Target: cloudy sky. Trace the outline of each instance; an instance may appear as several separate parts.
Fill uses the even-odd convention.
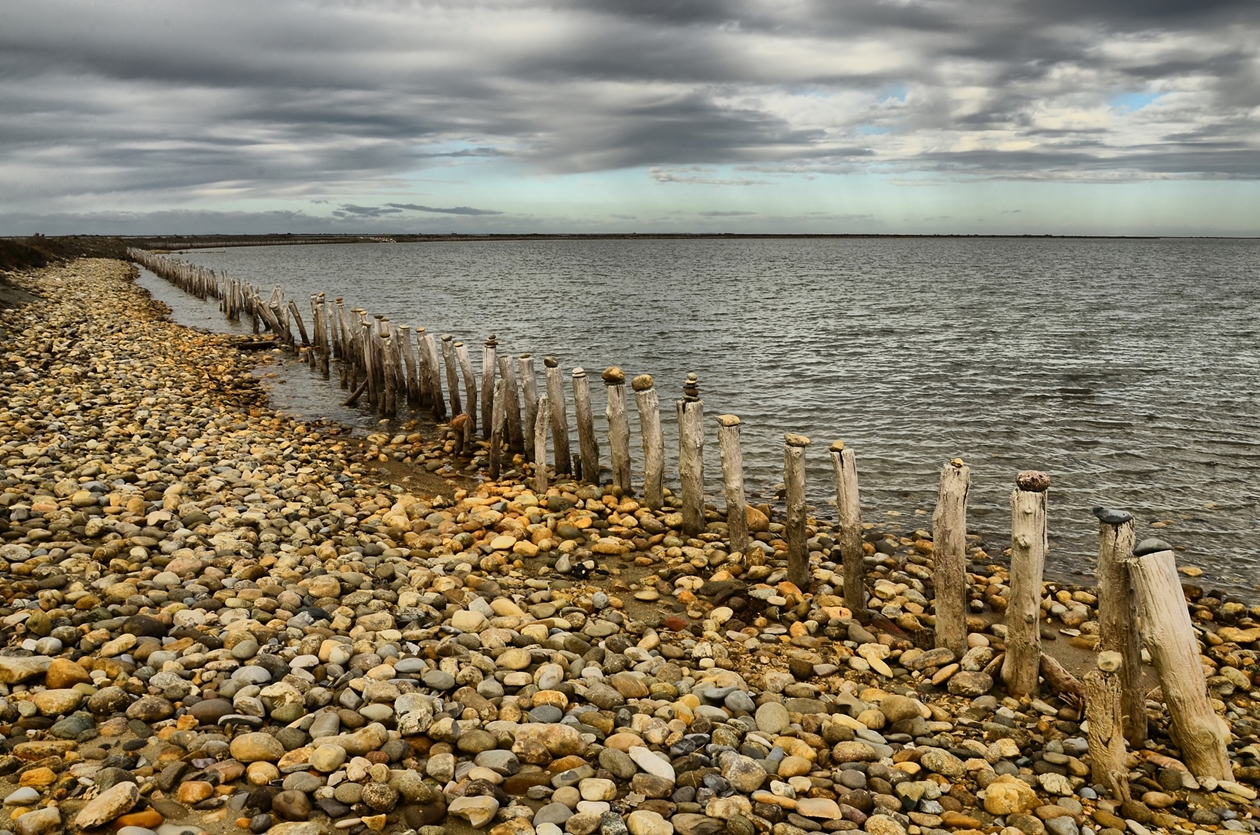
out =
[[[645,232],[658,231],[1168,234],[1260,235],[1260,9],[1254,0],[838,0],[436,0],[213,0],[5,0],[0,6],[0,234],[218,232]]]

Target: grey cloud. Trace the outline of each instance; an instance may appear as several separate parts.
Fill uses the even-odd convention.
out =
[[[504,213],[499,211],[464,207],[438,208],[415,204],[390,203],[386,205],[395,210],[405,210],[454,215],[480,216],[493,215],[500,215]]]
[[[752,216],[757,213],[749,211],[705,211],[698,214],[702,217],[711,218]]]
[[[0,15],[0,191],[12,210],[54,214],[125,198],[135,203],[184,204],[192,197],[329,199],[336,206],[387,186],[396,196],[423,170],[504,164],[550,175],[641,167],[660,183],[755,185],[770,181],[686,170],[727,164],[775,174],[914,171],[998,178],[1145,176],[1260,178],[1253,113],[1260,100],[1252,63],[1260,43],[1254,0],[1039,0],[977,4],[968,0],[784,4],[775,0],[716,0],[527,4],[485,0],[474,9],[453,0],[345,4],[315,0],[181,4],[141,0],[123,6],[51,0],[11,0]],[[1119,118],[1073,118],[1073,114],[1104,110],[1113,94],[1146,91],[1173,94],[1177,100]],[[399,205],[409,211],[470,216],[489,210]],[[959,143],[960,136],[999,133],[1002,142]],[[367,217],[343,205],[344,217]]]

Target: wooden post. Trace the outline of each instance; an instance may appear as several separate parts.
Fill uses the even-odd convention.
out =
[[[447,389],[451,403],[451,417],[464,413],[459,392],[459,382],[454,355],[453,342],[453,336],[449,334],[442,334],[441,339],[441,347],[447,380]]]
[[[405,386],[407,393],[408,409],[413,412],[419,407],[419,378],[415,353],[411,341],[411,330],[409,325],[399,325],[397,329],[397,346],[400,352],[405,372]]]
[[[933,519],[935,608],[935,642],[937,647],[949,647],[959,658],[967,651],[967,629],[966,625],[967,595],[965,552],[966,504],[969,487],[969,470],[961,459],[954,459],[943,467],[940,482],[938,502]]]
[[[1011,493],[1012,527],[1011,568],[1010,574],[1011,594],[1007,612],[1007,650],[1002,669],[1002,677],[1010,694],[1016,697],[1037,694],[1041,654],[1040,625],[1043,574],[1047,545],[1047,493],[1050,477],[1038,471],[1024,471],[1017,476],[1015,490]]]
[[[429,356],[430,391],[433,401],[433,415],[435,420],[440,421],[445,420],[447,412],[441,385],[441,371],[442,363],[436,337],[425,330],[423,334],[424,344],[424,350]],[[452,415],[457,411],[452,404]],[[425,329],[418,329],[418,335]]]
[[[429,367],[429,359],[425,342],[427,333],[425,328],[418,325],[415,329],[415,340],[414,351],[416,368],[418,407],[433,409],[432,388],[432,374]]]
[[[1147,538],[1136,546],[1128,565],[1136,596],[1143,637],[1152,656],[1171,721],[1171,735],[1192,775],[1232,781],[1233,776],[1227,748],[1230,733],[1224,722],[1214,711],[1209,698],[1197,641],[1177,572],[1172,547],[1159,540]]]
[[[553,449],[555,462],[555,471],[557,475],[572,473],[572,465],[570,452],[566,405],[564,396],[563,381],[557,359],[551,355],[543,359],[546,371],[546,389],[549,402]]]
[[[534,453],[535,491],[539,497],[544,496],[548,488],[548,475],[546,459],[546,441],[551,422],[550,408],[548,395],[544,393],[538,398],[533,430],[534,439],[533,443]]]
[[[378,409],[380,394],[373,344],[375,340],[373,325],[365,319],[365,312],[360,312],[359,334],[360,340],[359,345],[362,369],[368,382],[367,392],[370,409],[374,412]]]
[[[807,590],[810,577],[807,543],[804,457],[805,449],[811,442],[806,436],[788,433],[784,437],[785,444],[784,451],[785,456],[784,469],[786,508],[786,535],[788,547],[788,560],[787,579],[803,591]]]
[[[507,382],[500,377],[495,384],[491,415],[491,423],[489,459],[489,477],[493,480],[498,480],[501,470],[502,451],[503,441],[503,430],[506,423],[507,408],[506,399]]]
[[[484,343],[481,385],[481,398],[482,434],[484,439],[489,439],[493,430],[493,401],[496,375],[497,371],[497,337],[492,333]]]
[[[864,557],[859,494],[854,452],[845,447],[843,441],[837,440],[830,447],[829,451],[833,466],[838,516],[838,538],[843,564],[843,585],[846,605],[859,622],[865,622],[870,618],[866,606],[866,596],[864,572]]]
[[[524,410],[523,424],[525,439],[526,455],[530,461],[538,461],[540,456],[536,451],[534,429],[538,412],[538,394],[532,355],[525,352],[518,357],[518,366],[522,389],[522,395]],[[545,449],[540,457],[545,458]]]
[[[394,341],[388,333],[378,337],[380,348],[380,354],[382,358],[383,384],[382,414],[386,417],[392,417],[396,414],[397,378],[397,365],[394,353]]]
[[[697,536],[705,530],[704,503],[703,448],[703,403],[699,398],[698,379],[693,372],[686,379],[683,398],[676,402],[680,446],[679,461],[682,501],[683,532],[692,537]]]
[[[1123,659],[1119,652],[1104,650],[1097,655],[1097,669],[1086,673],[1083,678],[1085,709],[1088,722],[1088,741],[1092,777],[1095,783],[1110,787],[1115,800],[1122,802],[1129,799],[1127,759],[1122,708],[1122,692],[1121,677],[1116,673],[1122,667]]]
[[[740,419],[734,415],[718,415],[717,420],[719,425],[718,436],[726,503],[730,552],[742,554],[749,547],[749,535],[746,502],[743,479],[742,450],[740,444]]]
[[[652,376],[644,374],[633,378],[631,385],[634,391],[639,419],[645,463],[644,501],[651,510],[660,510],[663,506],[664,447],[659,411],[659,401]]]
[[[585,371],[582,367],[575,367],[572,372],[575,411],[579,440],[581,471],[580,476],[589,483],[598,486],[600,482],[599,457],[599,448],[595,434],[590,396],[589,384]]]
[[[608,429],[613,485],[628,494],[631,490],[630,466],[629,428],[627,419],[625,395],[625,376],[621,369],[612,365],[604,371],[601,377],[606,386],[606,415],[608,422]]]
[[[297,325],[303,346],[310,346],[311,343],[305,326],[300,314],[298,306],[294,300],[289,300],[288,305],[288,309]]]
[[[1097,573],[1098,615],[1100,630],[1099,650],[1117,652],[1121,660],[1118,671],[1122,715],[1124,719],[1124,734],[1133,750],[1139,750],[1144,746],[1147,736],[1147,717],[1145,707],[1145,691],[1141,684],[1141,660],[1137,625],[1134,618],[1135,603],[1126,563],[1131,558],[1135,541],[1135,524],[1131,514],[1096,507],[1093,512],[1099,519],[1100,548]]]
[[[499,376],[505,383],[506,432],[508,447],[512,453],[522,453],[525,448],[524,434],[522,424],[519,387],[515,371],[510,357],[505,355],[498,357]]]
[[[464,430],[467,447],[469,455],[473,455],[472,440],[476,435],[477,394],[476,381],[467,346],[462,342],[455,342],[453,346],[463,377],[467,406],[465,413],[468,418]]]

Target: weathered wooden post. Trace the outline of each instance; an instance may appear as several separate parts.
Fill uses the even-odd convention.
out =
[[[1118,801],[1129,800],[1127,759],[1122,708],[1123,699],[1121,677],[1116,673],[1122,668],[1123,658],[1119,652],[1104,650],[1097,655],[1097,668],[1085,674],[1082,681],[1085,701],[1085,710],[1088,723],[1088,743],[1091,762],[1091,774],[1095,783],[1110,787],[1114,798]]]
[[[634,391],[639,418],[645,463],[644,501],[651,510],[660,510],[663,505],[664,446],[659,411],[659,402],[653,379],[650,375],[645,374],[634,377],[631,384]]]
[[[557,475],[572,473],[572,465],[570,452],[566,402],[564,396],[563,381],[557,360],[552,355],[544,358],[547,397],[549,402],[555,469]]]
[[[430,368],[426,342],[427,330],[422,326],[416,326],[415,331],[415,343],[416,371],[419,402],[419,406],[432,409],[434,405],[433,401],[432,382],[433,376]]]
[[[604,371],[601,377],[606,386],[606,415],[608,422],[608,429],[613,485],[626,493],[631,492],[630,467],[629,429],[627,418],[625,395],[625,376],[621,369],[612,365]]]
[[[491,425],[489,459],[489,477],[493,480],[498,479],[501,472],[503,437],[503,430],[506,423],[507,408],[506,399],[507,382],[500,377],[496,383],[492,398]]]
[[[740,419],[734,415],[718,415],[717,420],[719,425],[718,436],[727,510],[729,545],[732,553],[742,553],[749,547],[749,534],[743,476],[742,450],[740,444]]]
[[[954,459],[942,468],[938,500],[933,519],[935,610],[935,642],[937,647],[949,647],[959,658],[967,651],[967,591],[965,553],[966,505],[969,488],[969,470],[961,459]]]
[[[535,490],[536,494],[541,497],[545,494],[548,488],[548,474],[547,470],[546,441],[551,421],[549,401],[548,395],[544,393],[537,399],[537,409],[533,429],[534,440],[533,444],[534,454]]]
[[[428,366],[430,378],[430,392],[433,399],[433,416],[436,421],[443,421],[446,416],[446,408],[441,385],[441,371],[442,363],[436,337],[423,329],[419,329],[418,334],[423,331],[424,349],[429,359]],[[452,404],[452,414],[458,411]]]
[[[497,371],[497,337],[492,333],[484,343],[481,385],[482,421],[482,434],[484,439],[489,439],[493,430],[492,423],[493,401],[496,375]]]
[[[441,346],[447,381],[447,387],[451,403],[452,417],[463,412],[461,400],[459,393],[459,382],[454,355],[453,342],[453,336],[449,334],[442,334],[441,339]]]
[[[1232,781],[1233,775],[1227,748],[1230,733],[1224,722],[1214,711],[1209,698],[1197,641],[1177,572],[1175,558],[1171,545],[1156,539],[1147,539],[1137,544],[1127,565],[1136,594],[1138,614],[1144,640],[1151,654],[1171,720],[1171,734],[1192,775]]]
[[[838,440],[831,444],[829,451],[833,466],[838,514],[838,538],[843,564],[843,585],[846,605],[859,622],[865,622],[870,618],[866,606],[866,594],[864,572],[864,557],[859,493],[854,452],[845,447],[843,441]]]
[[[1002,671],[1002,677],[1010,694],[1017,697],[1037,694],[1041,658],[1040,625],[1043,574],[1047,545],[1047,491],[1050,481],[1046,474],[1038,471],[1023,471],[1017,477],[1016,486],[1011,495],[1012,521],[1011,569],[1010,573],[1011,595],[1007,613],[1007,649]]]
[[[522,397],[524,409],[523,424],[525,430],[524,437],[526,455],[530,461],[538,461],[538,456],[536,452],[534,431],[538,410],[538,394],[532,355],[525,352],[518,357],[518,367],[522,389]],[[541,457],[545,458],[545,448]]]
[[[465,439],[469,446],[469,453],[472,454],[472,448],[471,444],[476,432],[477,396],[476,380],[467,347],[463,342],[458,341],[452,346],[462,374],[467,405],[464,413],[469,417],[465,427]]]
[[[703,445],[703,403],[700,399],[697,376],[691,372],[685,381],[683,398],[676,402],[680,449],[679,462],[682,502],[683,532],[694,538],[705,530],[704,504]]]
[[[397,341],[405,371],[405,385],[407,393],[408,410],[414,411],[419,407],[420,391],[419,377],[416,358],[411,339],[411,329],[409,325],[399,325],[397,329]]]
[[[506,415],[506,435],[509,450],[514,453],[522,453],[525,448],[524,434],[521,420],[520,391],[515,371],[510,356],[503,355],[498,357],[499,376],[506,384],[505,393]]]
[[[806,531],[806,512],[804,455],[806,447],[811,443],[808,437],[789,433],[784,436],[784,470],[786,509],[785,529],[788,547],[787,579],[803,591],[807,590],[810,577]]]
[[[1099,650],[1119,653],[1121,661],[1117,669],[1125,738],[1134,750],[1142,749],[1147,737],[1147,718],[1145,708],[1145,691],[1141,684],[1141,660],[1137,625],[1134,618],[1135,602],[1126,562],[1131,558],[1135,541],[1135,523],[1131,514],[1095,506],[1093,511],[1099,522],[1100,547],[1097,573],[1098,615],[1100,630]]]
[[[580,476],[583,480],[598,486],[600,482],[599,461],[599,448],[595,434],[588,379],[585,370],[581,367],[575,367],[572,372],[575,412],[579,441],[581,471]]]

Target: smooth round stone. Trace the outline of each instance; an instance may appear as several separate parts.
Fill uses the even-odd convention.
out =
[[[231,650],[232,656],[238,660],[248,660],[254,657],[257,653],[259,649],[259,645],[257,641],[251,638],[239,642]]]
[[[456,682],[454,676],[443,671],[437,670],[431,670],[422,675],[422,681],[426,686],[436,690],[445,691],[450,689],[455,686]]]
[[[506,651],[496,659],[496,664],[499,668],[514,671],[519,671],[528,668],[532,662],[531,654],[528,650],[521,648],[514,648]]]
[[[428,665],[423,659],[411,657],[400,659],[394,663],[395,670],[398,674],[407,675],[423,672],[428,669]]]
[[[243,763],[252,763],[257,761],[276,762],[285,754],[284,746],[273,736],[269,734],[256,732],[243,734],[236,737],[230,742],[230,752],[233,758]]]
[[[324,780],[309,772],[302,771],[289,774],[284,780],[282,786],[283,790],[292,790],[313,793],[324,785]]]
[[[617,791],[617,785],[611,780],[593,777],[582,780],[577,787],[584,801],[608,801],[616,797]]]
[[[564,714],[559,708],[553,705],[541,705],[530,710],[529,715],[530,721],[538,723],[548,724],[560,722]]]
[[[5,797],[2,805],[9,806],[28,806],[37,803],[40,799],[40,793],[36,789],[29,787],[24,787],[15,790]]]
[[[325,773],[332,773],[341,767],[346,759],[346,753],[343,747],[335,745],[321,745],[312,752],[308,761],[313,768]]]
[[[533,683],[533,677],[527,672],[510,672],[504,677],[503,684],[507,687],[518,688],[527,686]]]
[[[563,803],[553,802],[540,807],[534,816],[533,823],[536,828],[544,824],[551,824],[562,827],[573,814],[573,810]]]
[[[377,703],[365,706],[359,710],[360,714],[372,722],[384,722],[394,715],[394,710],[390,705]]]
[[[756,709],[755,720],[758,730],[771,734],[778,734],[788,727],[791,722],[787,708],[783,704],[776,702],[769,702]]]

